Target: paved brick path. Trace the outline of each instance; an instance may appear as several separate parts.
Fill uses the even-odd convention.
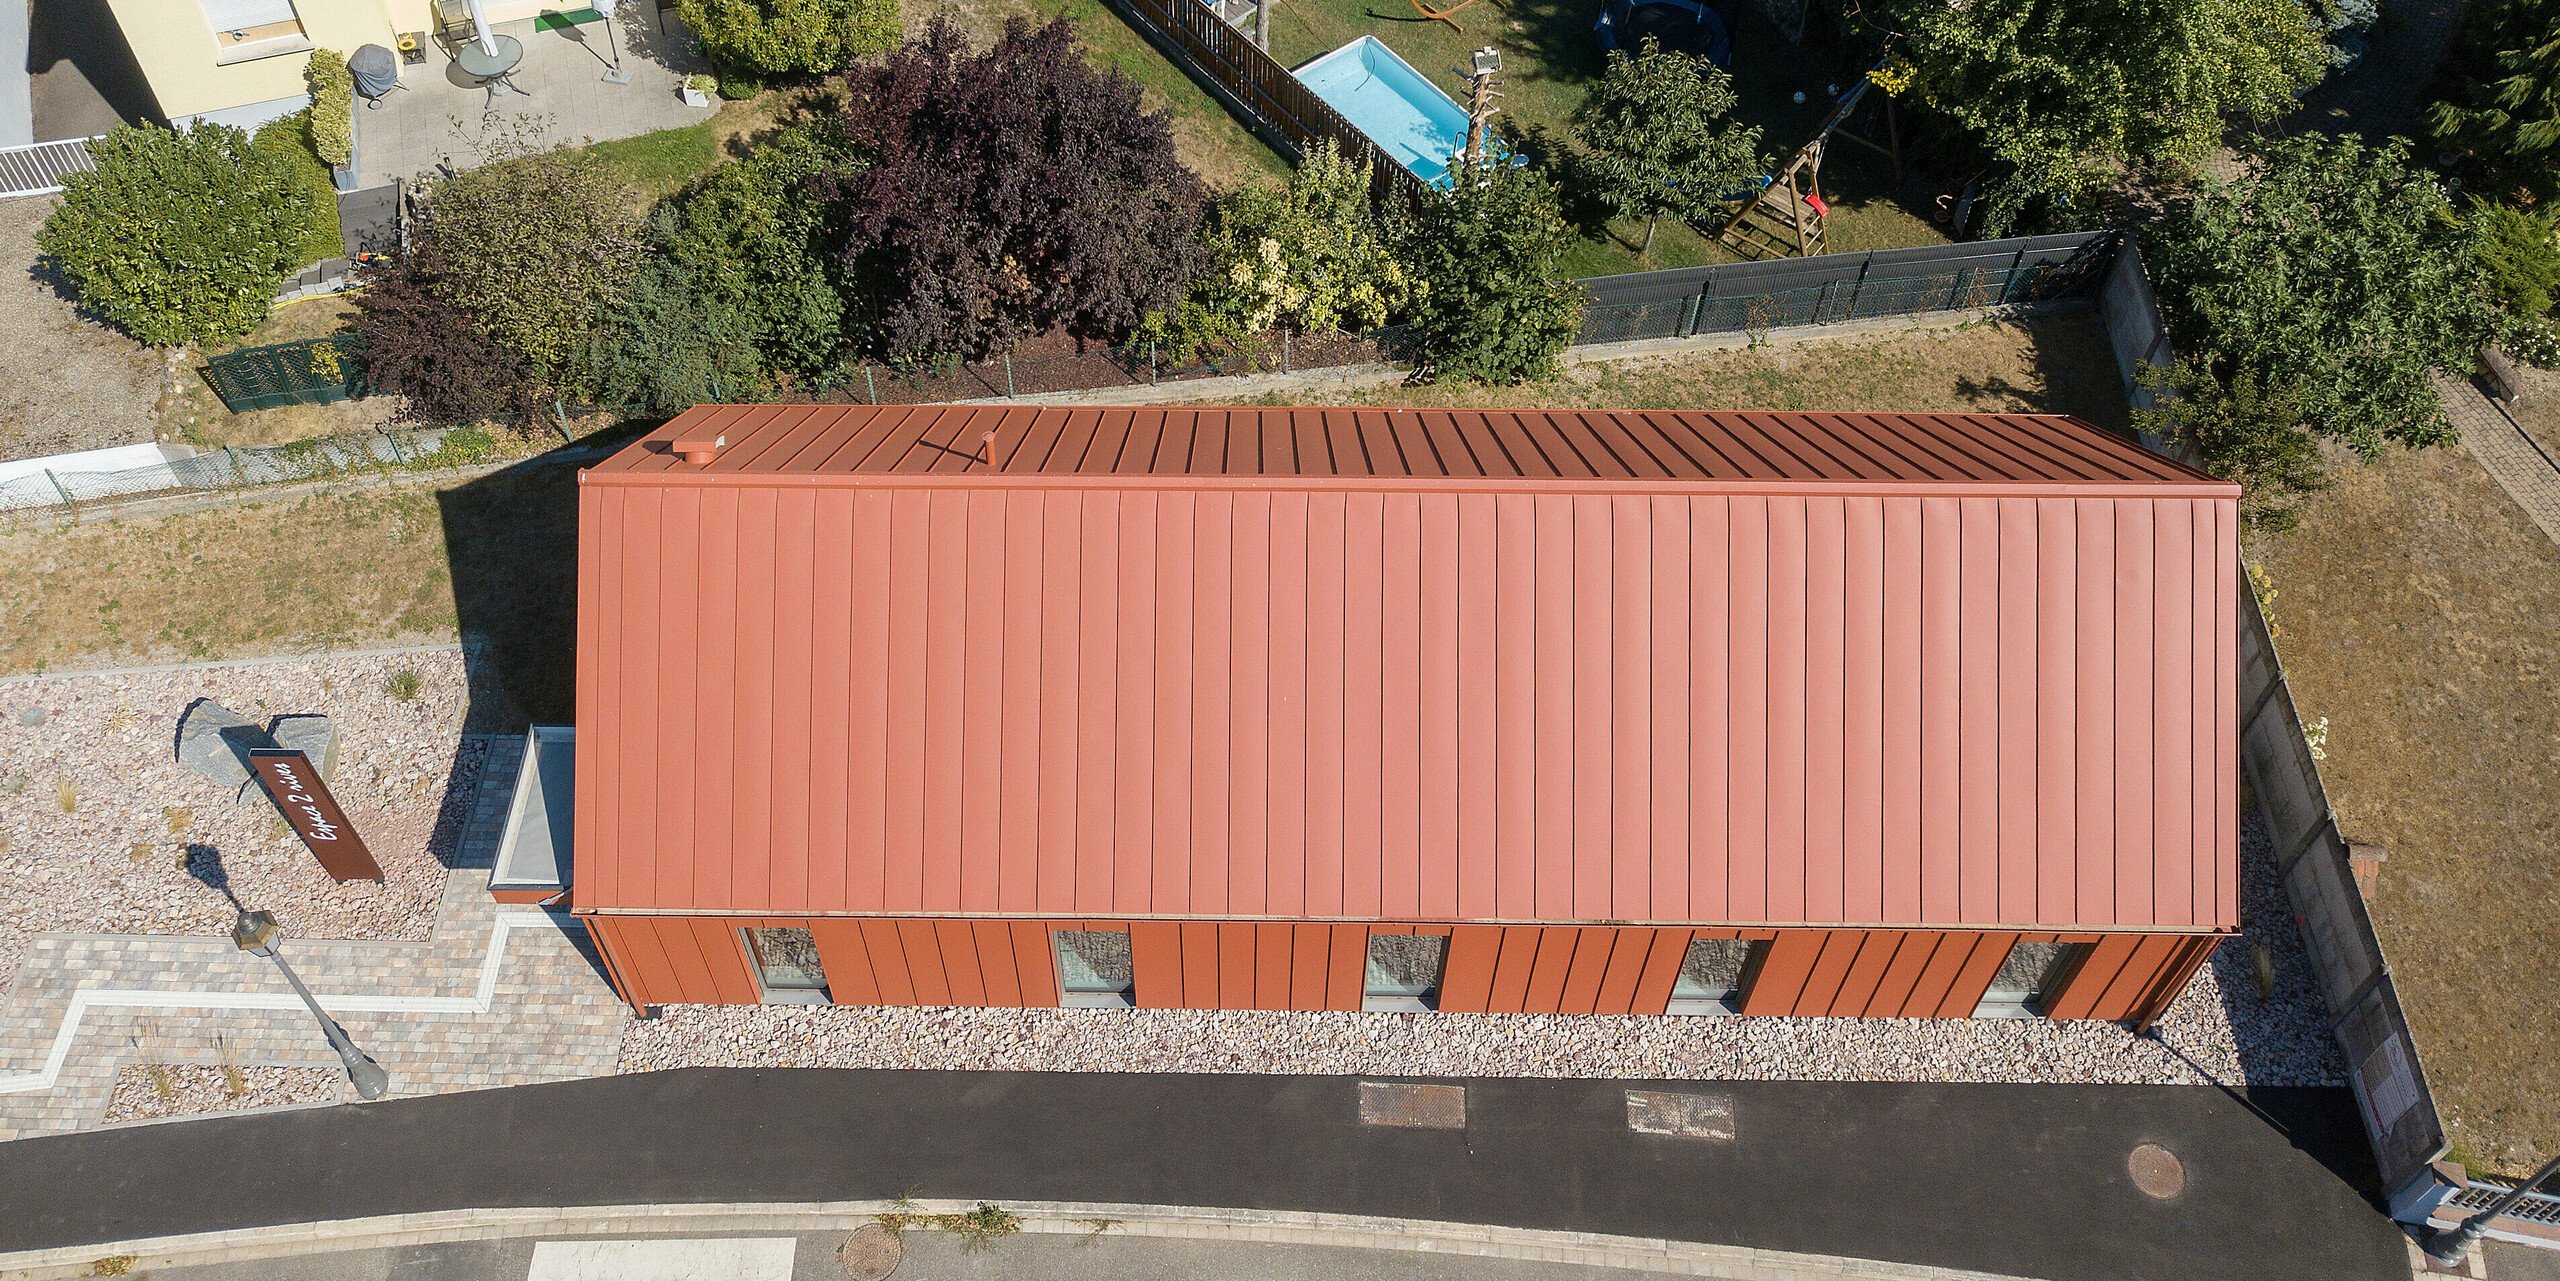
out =
[[[2555,544],[2560,544],[2560,470],[2504,412],[2490,401],[2468,380],[2437,376],[2437,387],[2448,417],[2459,432],[2463,445]]]
[[[487,873],[521,756],[521,739],[498,739],[483,773],[456,867],[449,874],[429,939],[421,942],[286,941],[283,953],[350,1035],[391,1073],[394,1093],[410,1095],[607,1075],[615,1070],[625,1013],[600,973],[584,931],[541,909],[497,906],[486,894]],[[48,934],[33,940],[0,1005],[0,1139],[85,1128],[102,1120],[119,1071],[148,1051],[166,1063],[218,1063],[217,1032],[226,1037],[238,1063],[339,1066],[310,1017],[269,962],[240,953],[226,938]]]

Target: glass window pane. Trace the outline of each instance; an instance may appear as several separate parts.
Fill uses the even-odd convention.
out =
[[[1728,1000],[1737,993],[1753,945],[1753,941],[1736,939],[1695,939],[1688,945],[1673,989],[1673,1000]]]
[[[2055,941],[2020,941],[2014,944],[1991,981],[1985,998],[2023,1003],[2043,993],[2059,968],[2056,964],[2073,945]]]
[[[824,972],[811,930],[802,928],[748,928],[746,933],[759,968],[764,986],[771,989],[798,990],[818,990],[827,987]]]
[[[1435,994],[1440,981],[1448,940],[1446,935],[1422,935],[1374,934],[1369,938],[1365,987],[1366,996],[1420,998]]]
[[[1067,994],[1129,994],[1135,988],[1129,936],[1126,931],[1055,931],[1062,988]]]

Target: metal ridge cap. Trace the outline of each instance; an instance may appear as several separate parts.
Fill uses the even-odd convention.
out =
[[[579,473],[580,485],[655,488],[849,488],[1232,491],[1245,492],[1360,492],[1790,496],[1794,497],[2034,497],[2239,500],[2242,490],[2237,483],[2206,478],[2186,479],[2076,481],[2041,478],[2025,480],[1828,480],[1773,478],[1644,478],[1230,474],[933,472],[929,473],[859,472],[644,471],[587,469]]]

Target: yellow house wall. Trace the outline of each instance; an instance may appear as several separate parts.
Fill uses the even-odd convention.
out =
[[[197,115],[304,94],[303,74],[309,55],[302,51],[220,66],[215,62],[220,52],[209,22],[197,0],[107,0],[162,111],[174,123]],[[297,14],[312,45],[345,54],[366,42],[390,47],[395,33],[388,0],[296,0]]]

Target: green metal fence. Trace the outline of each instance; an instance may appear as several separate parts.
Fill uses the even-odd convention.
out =
[[[326,404],[364,396],[360,351],[352,335],[338,335],[263,347],[208,358],[204,378],[232,413],[294,404]]]

